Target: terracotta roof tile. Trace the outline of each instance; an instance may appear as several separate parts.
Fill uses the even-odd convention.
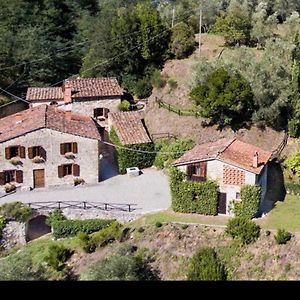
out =
[[[27,89],[26,100],[32,101],[45,100],[63,100],[63,96],[62,89],[61,87],[48,87],[44,88],[32,87]]]
[[[87,138],[100,140],[101,138],[99,131],[96,124],[90,117],[72,112],[70,120],[66,112],[53,106],[41,105],[0,119],[0,143],[39,129],[46,128]]]
[[[97,97],[116,96],[120,96],[124,93],[121,87],[120,87],[116,78],[112,78],[92,78],[76,79],[74,80],[70,79],[64,82],[71,83],[72,89],[72,99],[81,98]],[[42,88],[34,87],[27,89],[26,100],[30,101],[47,100],[63,100],[63,87],[50,87]]]
[[[260,148],[253,145],[242,142],[236,139],[223,139],[216,142],[208,143],[195,146],[193,149],[184,154],[184,155],[174,162],[174,165],[182,165],[190,163],[204,160],[217,159],[223,161],[227,163],[244,169],[254,173],[259,174],[271,156],[272,152],[264,150]],[[258,167],[253,167],[253,157],[255,152],[259,153],[258,154]]]
[[[151,139],[150,139],[142,121],[142,115],[138,112],[117,112],[115,113],[110,113],[109,116],[112,122],[112,124],[115,129],[118,136],[120,140],[123,145],[131,145],[135,144],[152,143]]]

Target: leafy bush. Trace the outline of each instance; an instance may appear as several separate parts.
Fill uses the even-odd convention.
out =
[[[119,172],[122,174],[126,173],[126,168],[133,167],[137,167],[140,169],[146,168],[152,166],[155,158],[155,153],[151,153],[152,152],[155,152],[155,147],[153,143],[146,144],[126,145],[126,148],[137,150],[151,152],[150,153],[138,152],[133,152],[124,148],[120,148],[116,147],[117,157],[119,169]],[[110,139],[114,144],[122,146],[122,145],[113,127],[110,132]]]
[[[50,245],[48,251],[49,251],[47,256],[45,257],[45,261],[48,265],[52,267],[57,271],[61,271],[65,268],[67,260],[71,257],[72,253],[73,252],[69,249],[63,246],[64,245],[52,244],[54,245]]]
[[[6,183],[8,184],[5,184],[4,188],[6,193],[8,193],[12,192],[16,190],[16,185],[11,183]]]
[[[105,280],[121,280],[126,281],[149,280],[153,280],[158,279],[156,275],[148,264],[148,260],[140,256],[134,254],[131,246],[131,250],[129,249],[122,250],[121,254],[117,254],[95,263],[94,265],[87,270],[87,272],[81,275],[81,280],[94,280],[98,281]]]
[[[171,90],[175,89],[179,86],[178,85],[177,81],[173,80],[174,79],[169,79],[168,82],[168,84]]]
[[[97,247],[98,246],[103,246],[112,241],[116,240],[120,240],[122,233],[123,225],[116,221],[114,221],[110,226],[100,230],[101,231],[96,232],[91,235],[91,240],[93,244]]]
[[[235,216],[240,217],[244,217],[250,219],[254,217],[257,212],[258,211],[261,197],[261,187],[258,185],[245,185],[241,187],[241,202],[237,203],[235,203],[234,208],[234,212]]]
[[[62,211],[63,210],[57,209],[56,209],[49,213],[49,214],[46,220],[46,224],[50,226],[52,226],[52,223],[56,221],[58,221],[67,220],[67,219],[64,215]]]
[[[6,203],[1,206],[0,207],[0,214],[4,216],[6,219],[10,220],[14,220],[20,222],[25,222],[29,220],[32,215],[32,209],[27,205],[21,202],[14,202],[10,203]]]
[[[84,252],[89,253],[94,252],[96,248],[95,244],[93,244],[91,238],[87,233],[83,232],[78,232],[76,236],[79,241],[79,243],[81,247],[84,251]]]
[[[184,224],[180,227],[184,230],[186,229],[190,226],[188,224]]]
[[[138,80],[135,86],[134,90],[134,94],[140,99],[144,99],[150,96],[152,92],[152,86],[150,81],[149,78],[146,78]]]
[[[240,239],[243,244],[249,244],[255,242],[258,238],[260,234],[260,226],[255,224],[254,222],[246,218],[242,217],[236,217],[228,221],[228,223],[225,232],[233,238],[235,239],[236,238]]]
[[[156,227],[159,228],[163,226],[164,225],[160,222],[158,220],[155,224]]]
[[[194,182],[184,181],[184,174],[176,168],[170,168],[170,184],[172,199],[172,207],[175,212],[191,213],[195,213],[207,215],[217,215],[217,204],[218,200],[217,195],[217,185],[214,181],[200,182]]]
[[[130,109],[130,102],[126,100],[124,100],[118,105],[118,109],[121,111],[129,111]]]
[[[162,77],[160,70],[155,70],[152,75],[151,80],[151,84],[152,82],[153,87],[158,88],[163,88],[166,84],[166,79]]]
[[[191,99],[195,101],[196,105],[200,107],[200,113],[202,117],[210,118],[213,123],[223,127],[228,125],[236,128],[242,125],[243,122],[250,120],[255,107],[251,87],[247,80],[239,74],[230,74],[225,68],[219,68],[211,73],[204,84],[200,84],[193,89],[190,94]]]
[[[139,227],[137,231],[140,233],[142,233],[146,230],[142,227]]]
[[[44,268],[40,265],[39,266],[35,266],[31,257],[29,254],[23,251],[14,254],[12,254],[0,260],[0,281],[20,281],[27,280],[25,281],[40,280],[46,280],[45,276],[45,272]]]
[[[188,280],[227,280],[227,274],[224,265],[220,261],[217,256],[216,252],[211,248],[204,248],[197,251],[193,256],[191,260],[187,276]]]
[[[168,141],[164,140],[166,141],[161,141],[157,143],[156,143],[155,147],[158,152],[155,158],[154,163],[154,164],[157,168],[162,169],[166,167],[169,167],[174,160],[179,158],[180,157],[187,151],[193,148],[195,144],[192,140],[177,140],[172,142]]]
[[[51,223],[53,230],[53,234],[55,238],[61,238],[70,236],[74,236],[79,232],[84,232],[89,234],[90,233],[98,231],[111,225],[114,220],[91,219],[90,219],[86,220],[58,220],[54,221]]]
[[[85,184],[85,180],[82,178],[74,178],[74,186],[81,185]]]
[[[298,151],[295,153],[285,161],[285,164],[284,164],[287,169],[291,171],[293,175],[296,175],[299,180],[300,178],[300,151]]]
[[[292,234],[284,229],[278,229],[278,230],[275,236],[274,237],[277,244],[286,244],[290,239],[291,241],[292,235]]]
[[[7,221],[5,217],[1,215],[0,216],[0,239],[1,241],[3,229],[5,228]]]
[[[265,233],[266,236],[270,236],[271,234],[272,233],[268,230],[266,230]]]
[[[176,59],[182,59],[187,57],[191,54],[192,54],[194,50],[196,45],[195,38],[193,30],[190,26],[183,22],[179,23],[177,26],[172,29],[172,33],[170,49],[171,53],[175,56]]]

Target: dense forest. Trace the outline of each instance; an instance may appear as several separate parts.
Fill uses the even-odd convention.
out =
[[[28,86],[46,86],[60,84],[63,79],[70,77],[116,76],[124,88],[141,98],[149,96],[152,90],[152,85],[167,59],[181,59],[189,56],[197,46],[195,35],[199,33],[199,14],[202,9],[202,25],[201,32],[224,36],[226,46],[234,49],[231,59],[212,61],[200,60],[195,78],[191,98],[200,108],[202,116],[212,118],[213,122],[223,126],[249,121],[268,125],[280,130],[289,127],[291,135],[298,136],[300,132],[299,114],[300,58],[300,40],[298,31],[300,27],[300,2],[296,0],[213,0],[207,1],[187,0],[19,0],[0,1],[0,87],[17,96],[24,96]]]

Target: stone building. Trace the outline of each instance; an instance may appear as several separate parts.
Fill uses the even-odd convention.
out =
[[[88,115],[103,121],[107,119],[109,111],[114,112],[118,111],[118,106],[121,102],[121,97],[123,94],[122,88],[120,87],[116,78],[84,78],[82,79],[69,79],[64,81],[62,87],[48,87],[44,88],[36,87],[31,87],[27,89],[26,100],[30,102],[32,107],[35,107],[42,104],[57,105],[63,109]]]
[[[35,188],[55,186],[66,184],[74,184],[74,179],[77,178],[83,179],[86,183],[97,183],[99,180],[99,158],[101,151],[100,143],[103,130],[95,122],[91,117],[68,111],[64,111],[54,106],[40,105],[4,118],[0,120],[0,186],[4,186],[8,183],[12,183],[17,186],[29,188]]]
[[[188,180],[202,182],[208,179],[217,181],[219,188],[218,193],[219,197],[218,202],[218,213],[226,215],[232,214],[231,205],[235,202],[241,201],[240,192],[242,185],[253,185],[257,184],[261,186],[261,193],[260,214],[264,213],[264,208],[268,199],[266,198],[267,186],[267,182],[268,162],[271,157],[272,153],[264,150],[253,145],[242,142],[236,139],[222,139],[214,142],[197,145],[191,150],[190,150],[172,164],[186,174]]]

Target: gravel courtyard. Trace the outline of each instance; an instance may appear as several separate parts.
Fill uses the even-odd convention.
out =
[[[8,196],[4,197],[0,199],[0,204],[7,202],[19,201],[26,202],[57,201],[89,201],[105,203],[112,203],[137,204],[135,207],[137,213],[145,213],[168,209],[171,205],[171,198],[167,176],[163,174],[163,172],[151,168],[142,171],[144,173],[137,177],[130,178],[126,175],[119,175],[103,181],[96,185],[90,186],[63,187],[48,189],[41,189],[25,192],[17,192]]]

